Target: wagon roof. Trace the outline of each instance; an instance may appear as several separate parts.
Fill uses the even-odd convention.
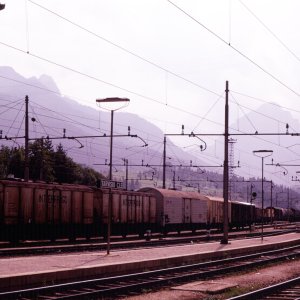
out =
[[[54,182],[53,183],[49,183],[41,181],[36,182],[32,181],[24,182],[26,181],[8,180],[0,180],[0,184],[4,185],[5,186],[20,187],[41,188],[55,189],[66,190],[80,190],[91,191],[93,190],[89,187],[84,185],[74,184],[62,184]]]
[[[209,200],[218,201],[219,201],[223,202],[225,200],[223,198],[219,197],[207,196]]]
[[[204,195],[197,192],[187,191],[183,191],[175,190],[163,189],[150,187],[148,188],[143,188],[138,191],[147,192],[159,193],[164,197],[169,197],[186,198],[190,198],[202,200],[208,200],[209,198]]]
[[[250,206],[254,206],[254,204],[249,203],[241,201],[230,201],[231,203],[236,204],[246,205]]]
[[[279,209],[280,210],[284,208],[280,207],[269,206],[265,208],[268,209]]]

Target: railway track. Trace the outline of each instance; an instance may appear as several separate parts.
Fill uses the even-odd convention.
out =
[[[105,251],[107,244],[101,240],[96,242],[68,244],[61,243],[52,245],[48,244],[44,245],[40,244],[27,246],[0,248],[0,257],[11,257],[31,255],[40,255],[72,252],[95,251]],[[188,236],[180,237],[176,236],[164,238],[157,237],[149,241],[133,239],[128,241],[118,239],[111,243],[111,249],[114,250],[131,249],[142,248],[168,246],[192,243],[201,243],[209,241],[216,241],[221,239],[222,235],[220,234],[211,234],[213,235]],[[245,232],[241,233],[230,233],[230,239],[249,238],[260,236],[260,232]],[[270,236],[284,234],[295,231],[293,229],[285,229],[281,230],[277,230],[263,233],[266,236]]]
[[[100,243],[104,241],[104,239],[100,237],[94,237],[89,239],[80,238],[73,242],[67,239],[59,239],[55,241],[45,240],[33,240],[19,241],[18,243],[12,244],[10,242],[0,241],[0,250],[7,248],[31,247],[61,245],[77,245],[91,243]],[[179,232],[171,232],[166,235],[159,233],[155,233],[151,234],[150,239],[172,238],[185,237],[193,238],[191,237],[208,236],[208,230],[199,230],[192,234],[191,235],[191,231],[178,233]],[[281,223],[275,224],[271,225],[264,225],[264,230],[266,233],[270,230],[274,232],[282,230],[296,230],[298,224],[294,223]],[[136,235],[132,235],[127,237],[115,236],[111,236],[111,241],[114,242],[135,241],[143,239],[145,240],[146,236],[142,238]],[[251,231],[242,229],[232,229],[229,234],[240,234],[251,235]],[[218,234],[222,235],[222,231],[217,229],[211,229],[209,234],[212,236]],[[256,230],[260,230],[261,226],[260,224],[256,224]],[[300,221],[298,226],[300,227]]]
[[[118,276],[73,282],[62,284],[38,287],[30,289],[5,292],[0,293],[0,299],[95,299],[109,297],[114,297],[127,294],[130,292],[140,292],[144,289],[150,288],[152,289],[175,285],[179,283],[202,279],[210,279],[215,276],[220,276],[220,274],[227,274],[230,272],[248,270],[254,267],[259,267],[269,263],[300,257],[300,245],[297,246],[248,255],[230,258],[176,267]],[[258,299],[256,298],[246,298],[249,299]]]
[[[277,284],[252,292],[231,298],[227,300],[250,300],[254,299],[259,300],[293,300],[300,299],[300,277],[298,277],[293,279]]]

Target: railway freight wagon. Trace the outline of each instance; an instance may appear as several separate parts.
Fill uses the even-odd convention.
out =
[[[138,234],[142,237],[147,230],[155,230],[156,226],[156,201],[152,194],[135,192],[122,190],[111,190],[111,195],[109,189],[94,189],[94,220],[96,225],[100,230],[100,235],[105,237],[107,233],[109,215],[109,200],[111,196],[111,234],[120,235],[125,236],[128,234]]]
[[[255,221],[255,207],[253,204],[242,202],[235,201],[231,201],[231,222],[229,221],[231,228],[237,228],[237,229],[246,227],[247,226],[251,226]]]
[[[61,237],[65,237],[74,238],[78,236],[88,236],[92,235],[95,229],[93,226],[93,190],[85,186],[38,183],[10,181],[2,180],[0,183],[0,238],[6,240],[17,241],[21,239],[38,238],[45,238],[53,239]]]
[[[215,197],[208,196],[208,224],[209,228],[216,228],[220,229],[223,228],[223,223],[224,217],[223,219],[224,211],[224,200],[223,198]],[[228,222],[231,223],[231,203],[229,200],[228,205]]]
[[[300,210],[299,210],[292,208],[293,214],[293,221],[299,222],[300,220]]]
[[[283,220],[283,216],[284,212],[283,208],[275,207],[267,207],[265,210],[265,212],[264,217],[266,222],[270,222],[275,221],[273,220],[279,221]]]
[[[156,231],[158,230],[165,233],[173,231],[179,232],[185,230],[195,231],[199,229],[207,227],[208,203],[208,198],[205,196],[195,192],[150,188],[142,188],[140,192],[148,192],[152,194],[156,200],[156,222],[157,226]]]
[[[283,220],[286,221],[293,221],[293,219],[294,211],[290,208],[282,208],[283,214]]]
[[[228,221],[230,228],[242,228],[248,226],[254,223],[255,219],[255,206],[251,204],[243,202],[233,201],[228,201]],[[222,229],[224,222],[224,199],[222,198],[208,196],[209,201],[208,202],[208,224],[210,228],[217,228]]]

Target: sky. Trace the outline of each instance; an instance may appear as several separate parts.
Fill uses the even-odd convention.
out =
[[[300,103],[300,46],[299,37],[300,19],[298,15],[300,10],[300,1],[296,0],[153,0],[87,0],[83,1],[65,0],[0,0],[7,5],[0,13],[0,64],[13,67],[15,71],[26,77],[38,77],[45,73],[54,79],[61,93],[83,104],[96,108],[95,99],[110,97],[128,97],[131,103],[121,111],[137,114],[160,127],[164,133],[180,133],[184,123],[186,132],[224,133],[224,98],[225,82],[229,80],[230,100],[230,123],[234,123],[236,119],[268,102],[276,103],[292,113],[294,118],[299,119]],[[214,139],[208,138],[207,142],[212,143]],[[177,139],[178,144],[187,143]]]

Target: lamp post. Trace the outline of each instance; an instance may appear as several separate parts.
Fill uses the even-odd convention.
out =
[[[118,110],[122,108],[128,104],[130,100],[127,98],[123,98],[111,97],[113,98],[96,99],[96,102],[100,108],[102,103],[125,103],[125,104],[117,108],[113,109],[106,109],[111,111],[110,142],[110,161],[109,176],[109,180],[112,180],[112,165],[113,145],[113,123],[114,111]],[[107,254],[110,254],[110,245],[111,225],[112,205],[112,197],[111,188],[109,191],[108,212],[107,236]]]
[[[254,150],[253,153],[255,156],[260,157],[261,157],[262,161],[262,187],[261,185],[262,192],[261,190],[262,198],[262,208],[261,225],[261,239],[263,242],[263,232],[264,214],[264,178],[263,174],[264,170],[264,158],[272,155],[273,154],[273,150]]]

